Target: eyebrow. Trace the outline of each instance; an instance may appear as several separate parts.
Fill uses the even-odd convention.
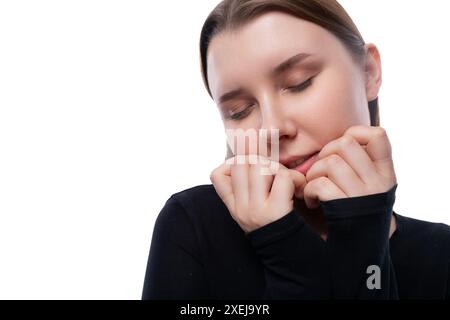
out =
[[[286,60],[280,64],[276,67],[274,69],[271,75],[276,76],[286,71],[296,65],[300,63],[304,60],[313,55],[306,53],[300,53]]]
[[[299,53],[289,58],[281,63],[273,69],[271,73],[273,77],[275,77],[283,73],[291,68],[296,65],[300,63],[304,60],[313,55],[306,53]],[[238,89],[234,90],[233,90],[226,93],[222,95],[219,99],[219,103],[223,103],[236,97],[242,94],[245,91],[241,88]]]

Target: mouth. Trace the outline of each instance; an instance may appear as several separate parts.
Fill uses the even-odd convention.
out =
[[[318,159],[318,155],[320,151],[317,151],[317,152],[298,158],[291,160],[290,160],[284,164],[287,168],[296,170],[304,174],[308,173],[307,172]]]

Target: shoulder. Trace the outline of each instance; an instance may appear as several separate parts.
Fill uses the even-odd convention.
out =
[[[199,185],[188,188],[177,192],[171,195],[170,199],[174,199],[174,200],[183,202],[188,201],[203,201],[208,200],[211,198],[219,197],[218,196],[212,184],[205,184],[203,185]]]
[[[168,225],[168,223],[173,229],[175,225],[181,226],[182,225],[197,228],[225,222],[229,222],[230,216],[228,210],[223,202],[216,192],[212,184],[199,185],[182,190],[175,193],[170,196],[158,216],[156,223]]]
[[[214,186],[211,184],[206,184],[204,185],[198,185],[172,194],[168,201],[169,202],[174,202],[181,206],[188,212],[194,211],[199,212],[217,210],[223,210],[225,206],[224,204],[216,192]]]
[[[446,241],[450,241],[450,226],[443,223],[430,222],[396,214],[397,219],[399,223],[400,232],[406,232],[410,234],[410,236],[424,240],[424,238],[432,239],[434,240],[438,239]]]
[[[426,251],[446,257],[450,260],[450,226],[443,223],[439,223],[426,221],[408,217],[396,214],[399,234],[403,240],[412,246],[424,248]]]

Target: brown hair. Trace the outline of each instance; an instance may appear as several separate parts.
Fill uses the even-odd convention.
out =
[[[235,30],[257,16],[270,11],[280,11],[319,25],[332,33],[341,41],[351,54],[355,62],[362,63],[365,56],[365,41],[354,23],[343,7],[335,0],[223,0],[212,11],[207,18],[202,28],[200,38],[200,49],[201,71],[204,84],[210,96],[212,97],[207,78],[207,51],[210,43],[214,36],[223,31],[230,31]],[[368,103],[371,125],[377,127],[380,123],[379,114],[378,97]]]

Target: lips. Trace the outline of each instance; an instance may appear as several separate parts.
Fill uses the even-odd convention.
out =
[[[281,163],[286,167],[290,169],[293,169],[300,165],[307,160],[313,155],[318,152],[314,152],[312,153],[306,154],[302,156],[292,156],[287,158],[281,159],[280,158],[280,163]]]
[[[318,159],[318,156],[319,152],[315,152],[315,153],[299,158],[292,160],[286,164],[287,168],[296,170],[300,172],[305,175],[306,175],[307,172]]]
[[[303,157],[287,164],[286,167],[290,168],[288,169],[293,169],[297,167],[307,160],[310,156],[306,156],[308,157]]]
[[[295,170],[296,170],[306,175],[308,170],[309,170],[318,159],[319,152],[316,153],[312,155],[312,156],[295,168]]]

